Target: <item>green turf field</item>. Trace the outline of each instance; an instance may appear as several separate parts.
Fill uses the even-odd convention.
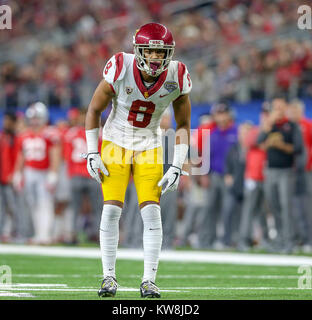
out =
[[[157,283],[161,290],[163,299],[252,299],[312,299],[312,289],[298,289],[298,267],[258,266],[198,263],[160,262]],[[101,282],[101,264],[100,259],[49,257],[41,256],[0,254],[0,265],[9,265],[12,270],[12,284],[11,288],[0,287],[0,299],[83,299],[98,299],[97,292]],[[140,299],[138,290],[140,283],[143,267],[143,261],[117,260],[117,279],[121,287],[114,299]],[[18,294],[22,296],[7,296]]]

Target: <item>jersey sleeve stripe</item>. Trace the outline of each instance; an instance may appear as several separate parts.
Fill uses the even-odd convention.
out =
[[[181,93],[183,89],[183,79],[186,67],[185,66],[182,62],[179,62],[178,67],[178,79],[180,91]]]
[[[114,93],[115,94],[116,94],[115,90],[112,84],[109,84],[111,88]]]
[[[119,54],[118,52],[115,56],[116,65],[116,69],[114,79],[114,83],[117,80],[122,70],[123,66],[123,54],[121,51]]]

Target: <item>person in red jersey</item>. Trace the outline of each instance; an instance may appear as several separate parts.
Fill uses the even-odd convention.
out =
[[[202,155],[203,150],[203,146],[205,146],[209,137],[209,136],[217,126],[213,118],[213,114],[206,114],[201,117],[199,126],[198,127],[195,131],[191,138],[191,145],[198,150],[198,156]]]
[[[12,178],[17,155],[16,148],[16,143],[17,141],[15,132],[16,126],[16,122],[17,118],[15,113],[7,111],[4,115],[3,120],[3,129],[0,133],[0,205],[0,241],[5,239],[3,232],[3,227],[4,227],[7,214],[11,214],[13,223],[12,224],[13,229],[12,232],[13,235],[17,236],[19,232],[20,223],[17,204],[16,199],[16,195],[12,187]]]
[[[59,137],[54,129],[47,127],[48,117],[48,111],[46,106],[41,101],[33,104],[27,109],[25,114],[28,125],[28,129],[19,136],[17,144],[18,154],[13,181],[13,185],[18,192],[22,192],[31,215],[34,229],[34,233],[33,242],[40,244],[51,244],[54,219],[54,201],[53,196],[57,182],[60,158]]]
[[[98,234],[98,227],[100,223],[101,214],[100,215],[103,204],[101,190],[95,180],[90,177],[85,164],[85,160],[81,155],[87,153],[87,145],[86,141],[84,123],[86,111],[82,110],[78,112],[78,117],[72,120],[72,126],[66,133],[64,137],[64,150],[67,172],[69,179],[71,195],[70,205],[73,212],[73,216],[71,222],[71,229],[73,233],[71,236],[71,242],[77,242],[77,232],[78,230],[77,219],[82,207],[84,196],[88,196],[92,214],[92,224],[90,232],[90,238],[95,238]],[[99,144],[99,150],[100,148],[100,142]]]
[[[253,223],[256,218],[258,218],[262,231],[262,236],[260,246],[266,249],[269,249],[268,227],[266,217],[266,209],[264,191],[264,172],[266,161],[266,153],[264,149],[260,148],[257,142],[257,138],[262,127],[269,115],[270,107],[269,102],[264,102],[260,114],[260,126],[254,126],[249,132],[247,141],[248,149],[246,156],[245,183],[244,184],[244,200],[240,225],[240,236],[238,245],[238,249],[242,251],[248,251],[253,242]]]

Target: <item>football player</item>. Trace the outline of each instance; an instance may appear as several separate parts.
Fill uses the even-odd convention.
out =
[[[172,60],[175,44],[171,32],[163,25],[156,23],[150,23],[141,27],[136,33],[133,40],[134,54],[120,52],[113,56],[107,63],[103,71],[103,79],[96,88],[87,111],[85,126],[88,151],[87,166],[89,174],[101,184],[104,198],[104,203],[100,226],[100,243],[104,277],[98,296],[115,296],[117,288],[115,265],[119,234],[119,221],[130,174],[132,173],[137,193],[139,205],[144,227],[143,236],[144,258],[144,273],[140,289],[141,297],[161,297],[155,282],[162,240],[162,226],[159,202],[161,193],[176,190],[189,147],[191,105],[188,97],[192,87],[190,76],[184,63]],[[162,114],[172,102],[176,124],[176,143],[174,147],[173,163],[163,176],[163,171],[160,122]],[[113,102],[111,111],[103,129],[103,138],[101,156],[98,151],[98,141],[100,117],[102,112],[111,101]]]
[[[40,244],[49,244],[52,240],[52,231],[54,219],[54,202],[53,195],[57,182],[58,173],[60,158],[59,138],[55,130],[47,126],[48,118],[48,109],[42,102],[36,102],[27,109],[25,115],[28,126],[27,130],[19,135],[17,143],[18,156],[16,161],[15,170],[13,177],[13,186],[19,192],[23,192],[28,208],[33,218],[34,234],[33,242]]]
[[[67,172],[70,180],[69,182],[71,193],[71,208],[73,211],[73,215],[71,221],[71,230],[73,230],[72,238],[72,242],[77,242],[78,218],[82,205],[84,195],[87,195],[90,201],[91,211],[93,215],[92,224],[92,236],[98,235],[98,227],[101,217],[101,210],[103,203],[101,196],[101,191],[96,181],[90,177],[90,176],[85,165],[85,161],[80,155],[87,153],[87,147],[84,128],[85,116],[85,110],[79,110],[77,118],[72,120],[72,126],[65,135],[64,140],[65,157],[67,166]],[[99,142],[99,146],[98,150],[100,150],[100,140]]]

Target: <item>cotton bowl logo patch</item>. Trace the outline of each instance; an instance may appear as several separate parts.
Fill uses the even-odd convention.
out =
[[[127,94],[129,95],[133,92],[133,88],[129,87],[126,87],[125,89]]]
[[[166,82],[165,82],[164,86],[166,90],[170,93],[177,89],[178,87],[178,83],[173,81],[168,81]]]

